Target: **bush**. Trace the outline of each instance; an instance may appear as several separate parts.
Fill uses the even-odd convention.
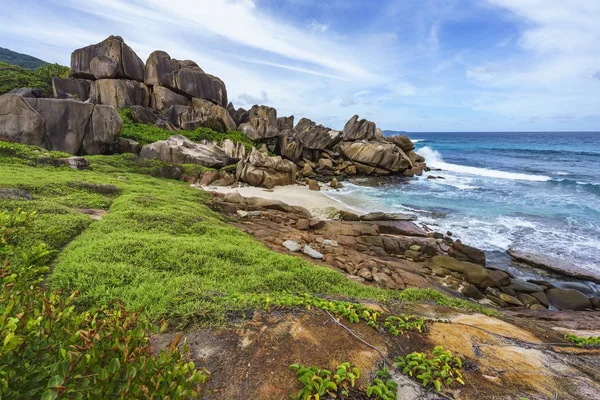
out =
[[[394,366],[404,374],[414,377],[422,382],[424,387],[433,384],[436,391],[439,392],[443,386],[451,386],[455,380],[462,385],[466,384],[463,380],[461,371],[462,367],[462,362],[460,358],[454,357],[450,351],[444,350],[442,346],[436,346],[430,358],[425,352],[414,352],[404,357],[397,357]]]
[[[0,213],[0,327],[0,336],[3,340],[0,350],[0,397],[23,399],[36,398],[53,399],[59,396],[78,398],[184,398],[197,394],[199,386],[208,376],[205,371],[196,369],[192,362],[185,362],[179,348],[180,336],[158,354],[152,353],[149,343],[149,333],[158,333],[158,328],[152,326],[136,312],[128,312],[121,303],[111,307],[105,306],[83,312],[76,311],[73,305],[77,292],[67,297],[58,292],[47,293],[40,284],[46,272],[49,252],[43,244],[24,250],[14,246],[16,239],[36,216],[35,212],[16,211]]]
[[[33,71],[29,69],[22,68],[18,66],[0,62],[0,95],[4,94],[14,89],[26,87],[34,88],[38,88],[42,90],[46,96],[52,95],[52,78],[56,77],[66,78],[70,72],[69,67],[62,66],[58,64],[49,64],[38,68]]]

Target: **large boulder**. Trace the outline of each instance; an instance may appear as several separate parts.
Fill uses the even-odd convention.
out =
[[[52,99],[48,98],[40,99],[34,99],[28,98],[24,100],[34,109],[38,112],[45,121],[45,148],[74,154],[78,153],[82,145],[84,137],[88,131],[88,126],[95,106],[92,104],[69,99]]]
[[[407,135],[401,135],[397,136],[390,136],[384,139],[394,144],[402,149],[407,154],[415,149],[414,143],[411,141]]]
[[[145,145],[140,152],[140,157],[151,159],[157,158],[167,163],[180,164],[196,164],[216,168],[220,168],[231,163],[230,158],[224,150],[212,143],[207,144],[195,143],[181,135],[174,135],[165,140]]]
[[[152,89],[151,100],[151,107],[156,110],[161,111],[165,111],[171,106],[175,105],[190,106],[191,104],[190,100],[186,97],[182,95],[178,94],[167,88],[162,86],[154,85]]]
[[[154,125],[160,117],[155,114],[151,108],[139,106],[138,105],[134,105],[130,107],[131,118],[133,122],[150,125]]]
[[[45,129],[45,120],[22,96],[7,94],[0,97],[0,140],[14,142],[31,145],[40,146],[44,145]]]
[[[478,249],[471,246],[466,245],[456,240],[449,249],[448,252],[449,255],[460,260],[467,261],[477,264],[485,266],[486,262],[486,256],[484,252]]]
[[[391,143],[384,141],[360,141],[348,142],[344,141],[339,144],[339,148],[342,154],[351,161],[369,166],[394,172],[403,171],[412,168],[412,163],[406,154],[398,147]]]
[[[329,148],[337,143],[341,138],[341,133],[317,124],[311,120],[303,117],[298,123],[294,129],[295,135],[302,143],[304,148],[314,150],[323,150]]]
[[[283,131],[278,141],[276,152],[286,159],[293,161],[297,161],[301,158],[304,148],[302,141],[296,137],[294,130],[288,129]]]
[[[174,126],[179,127],[185,130],[193,130],[202,127],[210,128],[222,132],[235,129],[235,124],[226,109],[218,105],[202,99],[193,99],[193,107],[189,106],[176,105],[169,108],[164,115],[165,119]]]
[[[94,58],[93,58],[90,64],[90,70],[96,79],[111,79],[117,77],[118,71],[119,66],[117,62],[114,58],[102,55],[100,55]]]
[[[45,97],[44,91],[42,89],[36,88],[31,88],[26,87],[22,88],[17,88],[10,91],[5,94],[14,94],[29,98],[41,98]]]
[[[142,82],[144,79],[144,63],[128,45],[118,36],[110,36],[102,42],[79,49],[75,50],[71,56],[71,76],[77,78],[92,79],[96,79],[92,67],[92,62],[97,67],[103,65],[100,70],[96,69],[96,73],[101,70],[103,74],[107,72],[106,66],[107,58],[113,59],[116,64],[116,68],[113,74],[112,78],[127,79]],[[97,56],[100,60],[93,61]]]
[[[376,125],[372,122],[365,119],[359,120],[359,115],[354,115],[345,125],[343,131],[343,141],[364,140],[371,140],[376,138]]]
[[[250,139],[255,141],[265,139],[276,137],[280,135],[277,119],[277,112],[274,108],[262,105],[261,106],[255,105],[249,111],[249,119],[248,126],[243,131]]]
[[[247,183],[253,186],[260,186],[270,188],[276,186],[293,184],[296,179],[296,166],[293,162],[283,159],[279,156],[273,157],[254,148],[253,147],[247,157],[238,163],[236,171],[236,179]]]
[[[149,90],[145,84],[134,80],[114,79],[102,79],[91,83],[90,101],[95,104],[103,104],[112,106],[120,109],[129,107],[136,105],[148,107],[150,102]]]
[[[560,310],[578,310],[593,309],[592,305],[589,299],[582,293],[576,290],[570,289],[561,289],[555,288],[547,291],[546,293],[549,304],[554,307]]]
[[[236,124],[236,127],[238,127],[242,124],[250,122],[249,121],[249,112],[243,108],[241,108],[241,107],[236,110],[232,103],[230,102],[227,107],[227,109]],[[279,120],[278,118],[278,122],[279,124]]]
[[[244,144],[238,142],[234,142],[229,139],[224,139],[218,146],[223,149],[230,159],[230,163],[235,163],[243,159],[246,155],[246,148]]]
[[[204,115],[208,115],[219,120],[222,124],[222,128],[217,130],[224,132],[228,130],[236,130],[236,125],[233,119],[230,115],[226,108],[219,105],[203,99],[199,98],[192,98],[192,105],[194,109],[200,112]]]
[[[63,98],[67,97],[72,96],[77,99],[84,101],[88,100],[90,96],[91,82],[90,80],[82,79],[76,79],[68,78],[64,79],[56,77],[52,79],[53,94],[55,98]]]
[[[496,286],[496,282],[490,275],[489,271],[479,265],[464,261],[461,261],[448,256],[438,255],[432,258],[432,263],[436,266],[445,268],[454,271],[462,273],[468,282],[480,288],[491,287]]]
[[[90,122],[88,125],[88,130],[84,136],[81,149],[81,153],[86,154],[107,154],[111,153],[113,143],[118,139],[123,122],[119,114],[114,107],[106,105],[95,105],[92,114]],[[129,152],[133,152],[134,147],[132,146]]]
[[[281,132],[287,129],[293,129],[294,125],[294,116],[292,115],[293,116],[283,117],[278,117],[277,121],[278,123],[278,128]]]

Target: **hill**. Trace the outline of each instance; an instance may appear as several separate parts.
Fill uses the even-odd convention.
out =
[[[20,67],[29,69],[33,70],[40,67],[48,64],[48,63],[35,57],[26,54],[18,53],[8,49],[0,47],[0,61],[2,61],[12,65],[16,65]]]

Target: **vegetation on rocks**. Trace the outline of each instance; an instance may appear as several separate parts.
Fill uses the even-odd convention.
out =
[[[177,134],[183,135],[193,141],[198,142],[202,140],[207,140],[214,141],[218,143],[225,139],[229,139],[235,142],[244,144],[247,149],[255,145],[244,133],[230,130],[224,133],[208,128],[198,128],[192,131],[182,130],[175,132],[168,131],[156,126],[133,122],[131,118],[131,113],[129,109],[123,109],[118,111],[123,121],[123,125],[121,133],[122,137],[133,140],[143,145],[166,139],[172,135]]]
[[[57,64],[48,64],[33,70],[5,63],[0,61],[0,95],[4,94],[14,89],[27,87],[30,88],[39,88],[48,96],[52,95],[52,78],[57,77],[66,78],[70,72],[69,67],[62,66]]]
[[[398,385],[391,377],[386,367],[376,373],[376,377],[367,388],[366,391],[367,397],[378,400],[396,400],[397,398],[396,393],[398,389]]]
[[[439,392],[443,386],[451,386],[454,381],[458,382],[463,385],[465,384],[461,374],[462,362],[459,357],[454,357],[450,351],[444,350],[442,346],[436,346],[430,356],[423,352],[414,352],[403,357],[399,356],[394,364],[396,368],[405,374],[420,380],[424,386],[433,385],[436,391]]]
[[[581,337],[576,335],[567,334],[564,336],[567,341],[574,343],[579,347],[592,348],[600,348],[600,336]]]
[[[355,386],[355,380],[361,377],[359,370],[348,362],[344,362],[337,367],[334,376],[328,369],[320,369],[315,366],[308,367],[301,364],[293,364],[289,367],[296,371],[297,379],[303,386],[297,394],[291,397],[298,400],[318,400],[326,395],[336,398],[339,394],[343,400],[349,394],[349,390]]]

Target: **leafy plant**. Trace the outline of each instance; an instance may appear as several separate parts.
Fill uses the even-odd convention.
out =
[[[600,347],[600,336],[581,337],[574,335],[570,334],[566,334],[564,337],[566,340],[576,344],[576,345],[580,347],[591,348],[595,348]]]
[[[421,334],[426,327],[426,320],[423,318],[419,318],[412,316],[401,315],[397,316],[390,316],[386,318],[384,324],[384,328],[391,334],[395,336],[402,334],[406,331],[415,330]]]
[[[404,357],[397,357],[394,366],[405,374],[422,381],[423,386],[434,385],[436,391],[440,391],[443,386],[451,386],[455,380],[463,385],[465,384],[461,374],[462,362],[460,358],[454,357],[450,351],[444,350],[442,346],[436,346],[430,358],[426,353],[418,352],[414,352]]]
[[[52,78],[56,76],[63,78],[69,74],[69,67],[61,66],[57,64],[48,64],[35,69],[34,71],[14,65],[0,62],[0,95],[4,94],[14,89],[26,87],[35,88],[39,88],[48,96],[52,94]]]
[[[36,212],[15,211],[0,212],[0,335],[3,340],[0,349],[0,397],[20,399],[39,398],[46,400],[59,397],[72,398],[185,398],[198,394],[199,385],[208,379],[208,373],[195,367],[194,363],[185,361],[179,347],[181,340],[179,336],[165,349],[158,354],[152,353],[149,341],[149,333],[158,333],[159,329],[134,312],[128,312],[121,303],[111,307],[105,306],[83,312],[77,312],[73,304],[78,292],[66,297],[59,292],[47,293],[40,284],[47,269],[46,265],[50,254],[45,245],[41,244],[30,249],[18,248],[14,244],[36,217]],[[161,331],[168,327],[164,322]]]
[[[291,396],[292,399],[303,400],[318,400],[325,395],[335,396],[338,389],[337,385],[331,378],[331,371],[324,369],[319,369],[315,366],[307,367],[301,364],[293,364],[289,367],[296,371],[297,378],[303,385],[302,389],[294,396]]]
[[[391,377],[386,367],[376,373],[376,378],[372,382],[366,389],[366,393],[369,398],[380,400],[396,400],[397,398],[396,394],[398,389],[398,385]]]
[[[336,372],[333,378],[340,392],[343,396],[347,396],[349,394],[348,389],[355,386],[355,380],[360,378],[360,373],[357,367],[352,367],[349,361],[341,364],[336,368]]]

